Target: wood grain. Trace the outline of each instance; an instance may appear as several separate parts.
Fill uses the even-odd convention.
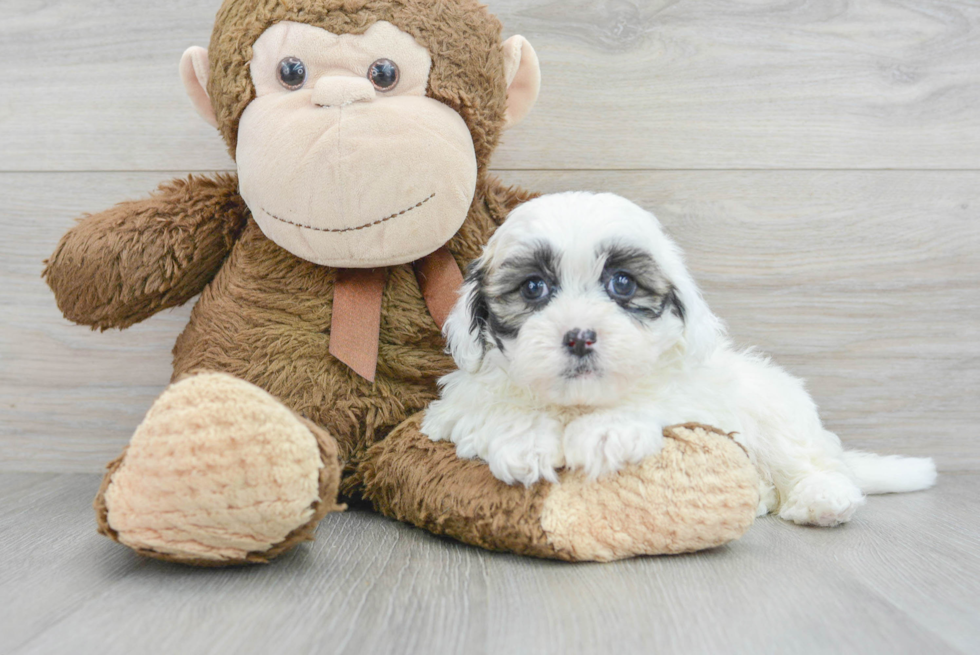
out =
[[[140,653],[370,653],[374,654],[621,653],[973,653],[980,649],[980,531],[973,517],[980,494],[980,473],[942,476],[938,487],[927,492],[871,498],[851,524],[835,529],[806,529],[769,518],[758,521],[742,539],[722,548],[687,556],[647,558],[604,564],[568,564],[492,553],[443,539],[365,511],[329,515],[318,529],[315,540],[267,566],[211,570],[193,569],[143,559],[96,534],[88,502],[98,485],[97,475],[0,474],[0,531],[0,603],[0,652],[22,655],[57,652]]]
[[[796,375],[806,378],[828,426],[839,433],[848,446],[898,453],[935,456],[945,470],[980,469],[980,445],[974,437],[980,421],[980,239],[980,172],[506,172],[505,181],[548,192],[580,188],[620,192],[656,212],[682,245],[713,309],[728,323],[737,344],[761,348]],[[168,175],[155,173],[0,174],[0,231],[9,237],[0,243],[0,422],[0,470],[95,471],[118,452],[170,375],[170,349],[187,319],[188,307],[169,311],[127,331],[98,333],[66,323],[40,277],[41,263],[76,215],[144,194]]]
[[[167,312],[123,332],[95,333],[64,321],[39,276],[42,262],[75,217],[145,193],[173,175],[235,167],[216,133],[197,117],[183,93],[176,64],[187,45],[206,45],[219,0],[174,0],[164,3],[100,0],[0,2],[0,499],[0,653],[481,653],[922,653],[980,653],[980,472],[980,130],[980,4],[972,0],[838,0],[834,2],[623,0],[486,0],[508,34],[525,34],[537,48],[544,75],[541,99],[526,121],[506,134],[493,162],[508,182],[543,191],[586,189],[617,191],[655,211],[682,245],[709,302],[741,345],[757,345],[807,382],[828,424],[851,447],[936,457],[944,472],[936,490],[871,499],[852,523],[834,530],[804,529],[767,517],[738,542],[701,554],[594,565],[537,561],[474,549],[362,511],[328,516],[311,543],[264,567],[198,571],[145,560],[97,535],[90,505],[104,462],[116,455],[170,376],[170,349],[187,320],[188,306]]]
[[[522,33],[534,43],[542,63],[543,85],[539,103],[525,122],[506,135],[493,164],[503,169],[760,168],[875,168],[960,169],[980,166],[980,5],[969,0],[840,0],[835,2],[620,0],[488,0],[489,7],[503,22],[506,34]],[[0,170],[209,170],[232,166],[221,140],[193,111],[178,79],[177,62],[186,46],[206,45],[219,0],[175,0],[165,3],[96,0],[0,3]]]

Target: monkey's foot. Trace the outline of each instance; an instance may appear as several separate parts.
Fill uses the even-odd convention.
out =
[[[325,431],[297,415],[260,388],[224,373],[203,373],[174,382],[155,402],[121,456],[110,463],[95,503],[100,532],[146,556],[189,564],[212,565],[264,562],[303,541],[310,540],[317,523],[329,512],[344,509],[335,503],[341,473],[335,442]]]

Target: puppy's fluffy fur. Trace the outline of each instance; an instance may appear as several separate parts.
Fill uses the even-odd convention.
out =
[[[421,430],[434,440],[453,440],[460,457],[485,459],[494,475],[505,482],[529,485],[540,479],[555,481],[557,468],[581,468],[594,478],[660,451],[663,427],[676,423],[701,422],[732,432],[749,453],[762,478],[760,513],[773,511],[797,523],[829,526],[848,521],[867,493],[910,491],[930,487],[937,477],[932,459],[885,457],[843,449],[837,436],[823,428],[815,405],[802,383],[759,354],[734,349],[720,320],[707,307],[676,246],[653,215],[617,195],[576,192],[541,197],[517,208],[497,232],[469,271],[461,297],[445,326],[449,348],[460,370],[441,379],[442,395],[427,411]]]

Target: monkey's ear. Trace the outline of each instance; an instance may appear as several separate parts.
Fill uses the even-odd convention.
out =
[[[212,126],[217,128],[217,120],[216,115],[206,90],[209,76],[209,61],[207,49],[197,46],[192,46],[183,53],[180,63],[180,74],[187,93],[195,108],[201,117]]]
[[[505,77],[507,85],[507,99],[505,117],[505,129],[518,123],[527,115],[537,100],[541,78],[538,58],[531,44],[522,36],[516,35],[507,39],[503,44]]]

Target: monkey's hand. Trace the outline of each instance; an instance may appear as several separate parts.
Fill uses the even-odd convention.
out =
[[[163,309],[182,304],[201,291],[217,272],[245,224],[249,213],[238,192],[237,175],[220,174],[212,177],[194,176],[165,183],[150,198],[122,203],[106,211],[85,217],[63,236],[51,257],[46,261],[43,276],[55,294],[58,307],[70,321],[101,329],[129,327]]]

